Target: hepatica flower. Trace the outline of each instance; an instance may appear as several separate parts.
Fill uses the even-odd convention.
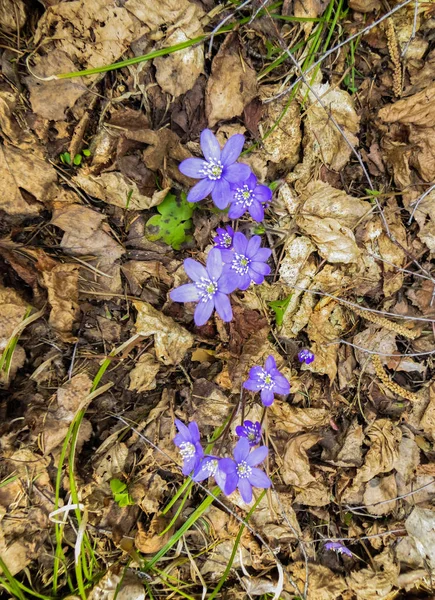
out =
[[[331,541],[332,542],[327,542],[325,545],[325,549],[337,552],[339,554],[345,554],[350,557],[352,558],[352,554],[351,550],[339,542],[335,542]]]
[[[229,225],[225,228],[216,228],[217,235],[213,240],[217,248],[222,249],[231,249],[233,244],[234,230]]]
[[[229,280],[236,282],[236,287],[242,290],[246,290],[252,281],[256,284],[260,284],[264,281],[264,277],[270,274],[271,268],[266,263],[271,254],[270,248],[260,248],[261,240],[260,236],[254,236],[248,240],[245,235],[240,232],[235,232],[233,239],[233,250],[222,250],[221,252],[224,263],[223,273],[229,277]]]
[[[312,363],[314,361],[315,357],[314,353],[310,350],[305,348],[301,349],[298,353],[298,358],[299,362],[303,363],[308,364]]]
[[[249,166],[236,162],[242,150],[245,139],[243,135],[237,134],[230,137],[222,150],[215,136],[208,128],[201,132],[200,141],[201,147],[205,160],[197,158],[188,158],[180,163],[179,169],[184,175],[201,180],[190,191],[186,199],[192,203],[200,201],[210,194],[216,206],[221,209],[225,209],[230,201],[231,193],[230,183],[237,184],[246,180],[251,172]]]
[[[252,173],[246,181],[237,183],[231,185],[232,195],[231,203],[228,214],[231,219],[236,219],[241,217],[247,210],[255,221],[262,221],[264,217],[264,209],[263,204],[269,202],[272,197],[272,192],[268,186],[257,184],[257,177]]]
[[[192,422],[187,426],[178,419],[174,419],[179,432],[175,437],[173,441],[178,448],[183,459],[183,467],[182,471],[183,475],[188,475],[197,468],[204,454],[202,447],[200,444],[200,436],[198,426],[196,422]]]
[[[274,394],[288,395],[290,388],[290,383],[276,367],[276,362],[272,355],[269,355],[265,362],[264,368],[260,366],[255,366],[250,369],[249,378],[243,384],[243,388],[253,391],[261,391],[261,400],[264,406],[269,406],[274,402]]]
[[[219,461],[219,469],[225,478],[222,489],[226,495],[230,495],[238,488],[243,499],[247,503],[251,502],[252,498],[252,488],[268,488],[272,485],[269,477],[260,469],[256,465],[260,464],[266,457],[268,453],[268,447],[262,446],[252,451],[248,439],[241,436],[234,450],[234,460],[230,458],[224,458]]]
[[[171,291],[170,296],[173,301],[180,302],[198,302],[194,314],[195,325],[200,326],[205,324],[215,309],[224,322],[232,321],[232,310],[230,301],[227,295],[236,289],[237,283],[223,273],[223,266],[221,252],[218,248],[212,248],[208,254],[206,266],[190,258],[184,260],[184,268],[188,276],[192,279],[194,283],[185,284]]]
[[[261,436],[262,430],[261,425],[258,421],[254,423],[249,420],[245,420],[242,425],[237,426],[235,430],[236,434],[240,437],[246,438],[248,441],[251,447],[258,445],[261,441]]]

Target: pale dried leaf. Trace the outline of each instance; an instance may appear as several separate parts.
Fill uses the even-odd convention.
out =
[[[1,29],[9,31],[19,31],[24,26],[26,19],[26,6],[23,0],[0,0],[0,25]]]
[[[350,575],[346,577],[346,581],[352,591],[356,594],[357,600],[387,600],[392,589],[396,583],[400,568],[394,559],[393,553],[390,548],[386,548],[384,551],[373,559],[377,570],[375,571],[370,567],[362,569],[359,571],[353,571]]]
[[[420,422],[420,426],[427,435],[435,442],[435,386],[431,385],[429,389],[429,393],[430,397],[429,402],[425,410]]]
[[[160,364],[155,359],[153,355],[149,353],[144,353],[135,364],[134,368],[130,371],[129,376],[130,379],[129,390],[139,393],[149,390],[155,389],[156,385],[156,376],[160,368]]]
[[[310,466],[307,452],[310,448],[318,443],[322,436],[314,433],[307,433],[295,437],[287,443],[283,460],[283,466],[281,473],[283,479],[286,484],[295,486],[299,488],[303,488],[316,481],[315,477],[310,472]]]
[[[151,40],[159,40],[163,38],[165,34],[170,35],[175,31],[179,29],[184,29],[199,21],[203,17],[204,13],[200,6],[186,0],[160,0],[158,3],[153,0],[128,0],[125,4],[125,8],[145,25],[149,32],[147,35]]]
[[[381,5],[380,0],[349,0],[349,5],[353,10],[364,13],[369,12],[380,10],[379,9]]]
[[[294,238],[291,242],[286,245],[285,249],[285,253],[280,264],[279,273],[281,281],[290,287],[294,286],[298,280],[301,274],[301,271],[306,263],[310,255],[315,251],[315,247],[309,238],[304,236],[299,236]]]
[[[157,513],[162,505],[166,493],[168,489],[168,485],[166,481],[160,477],[158,473],[152,472],[154,473],[146,473],[137,481],[129,487],[129,492],[134,500],[147,515]]]
[[[142,582],[132,573],[127,571],[121,571],[121,573],[117,573],[113,570],[109,569],[92,589],[88,596],[88,600],[112,600],[115,598],[118,600],[145,600],[145,589]],[[68,600],[75,600],[76,597],[68,596]]]
[[[420,463],[420,449],[415,441],[414,436],[410,430],[406,429],[400,443],[398,457],[394,465],[394,467],[406,483],[410,481],[415,475],[417,468]]]
[[[337,600],[346,589],[346,584],[343,578],[324,566],[310,563],[308,569],[308,591],[307,600]],[[293,562],[288,568],[301,593],[304,588],[306,580],[306,568],[304,562]],[[294,593],[294,588],[289,584],[285,587],[288,591]]]
[[[417,127],[411,126],[410,128],[409,141],[413,148],[412,162],[419,172],[423,180],[427,182],[432,182],[435,177],[435,127]]]
[[[202,575],[209,575],[212,580],[218,579],[223,573],[228,563],[233,550],[234,545],[233,540],[225,540],[213,548],[212,552],[200,569]],[[241,565],[240,558],[241,553],[244,567],[248,567],[252,566],[252,562],[250,553],[244,546],[240,546],[240,551],[236,553],[233,563],[233,569],[240,569]]]
[[[271,425],[274,431],[281,430],[290,433],[295,433],[328,425],[330,417],[329,410],[317,408],[300,408],[294,407],[287,403],[283,402],[275,401],[270,408],[269,418],[271,421]]]
[[[393,354],[398,351],[396,343],[396,333],[371,323],[367,328],[354,336],[353,343],[358,346],[373,352],[379,352],[381,361],[384,365],[389,361],[389,356],[382,356],[382,354]],[[355,348],[355,355],[358,362],[367,374],[374,376],[376,375],[370,356],[367,352],[362,351]]]
[[[154,308],[149,303],[136,301],[135,300],[134,305],[138,313],[136,323],[136,332],[145,337],[154,336],[155,351],[157,360],[167,365],[172,364],[179,364],[193,344],[194,338],[188,331],[179,325],[171,318],[166,316]]]
[[[132,181],[128,181],[121,172],[105,172],[98,176],[79,174],[73,177],[74,182],[88,194],[97,198],[109,204],[128,210],[146,210],[159,204],[164,200],[170,188],[167,188],[154,192],[152,198],[141,194],[136,183]]]
[[[123,473],[128,454],[128,449],[125,443],[121,442],[117,442],[107,451],[101,459],[99,459],[94,469],[94,478],[99,485]]]
[[[362,426],[355,419],[349,427],[346,433],[342,446],[337,453],[335,459],[329,459],[325,453],[322,453],[322,459],[336,466],[345,467],[355,466],[360,467],[362,463],[362,445],[364,437]]]
[[[218,386],[202,378],[195,380],[192,391],[192,407],[189,411],[189,418],[203,425],[209,425],[215,427],[220,427],[230,414],[232,407],[227,396],[222,391]]]
[[[43,153],[42,148],[38,148],[37,142],[33,135],[28,131],[20,127],[15,111],[19,105],[19,95],[8,90],[2,90],[0,93],[0,128],[4,137],[14,146],[31,150],[39,155]]]
[[[397,496],[397,487],[394,473],[390,475],[381,478],[376,477],[367,482],[365,489],[363,500],[363,504],[366,505],[367,510],[370,514],[379,516],[388,514],[395,510],[397,503],[395,499]],[[391,502],[386,502],[387,500],[391,500]],[[382,502],[382,504],[377,504]]]
[[[212,72],[207,83],[205,99],[205,107],[208,123],[211,128],[218,120],[229,119],[241,115],[245,107],[257,94],[257,86],[256,73],[249,64],[244,61],[240,54],[239,45],[235,37],[230,35],[220,48],[212,63]]]
[[[0,285],[0,304],[1,308],[0,315],[0,351],[4,350],[10,339],[15,328],[23,321],[28,305],[15,290]]]
[[[42,272],[43,281],[48,293],[48,299],[51,309],[49,320],[50,325],[56,330],[61,338],[63,342],[72,342],[77,339],[72,335],[72,328],[74,323],[79,317],[78,292],[78,284],[79,266],[71,264],[57,264],[50,270],[46,270]]]
[[[378,115],[384,121],[389,123],[398,122],[409,125],[415,125],[423,127],[435,127],[435,83],[433,83],[425,89],[413,95],[386,106],[380,109]]]
[[[405,527],[408,533],[414,538],[417,549],[421,556],[426,558],[430,565],[431,569],[435,569],[435,513],[433,510],[421,508],[416,506],[405,522]]]
[[[311,238],[316,245],[320,255],[330,263],[342,263],[346,264],[358,261],[360,251],[356,243],[354,233],[347,227],[343,226],[336,220],[332,218],[322,218],[306,215],[297,217],[297,223],[302,232]]]
[[[294,101],[287,107],[288,98],[284,97],[274,102],[267,104],[267,114],[264,125],[265,130],[268,130],[276,123],[278,118],[281,118],[279,124],[269,136],[263,140],[264,151],[264,155],[267,161],[285,165],[286,169],[290,169],[298,163],[299,159],[302,138],[300,108],[298,104]],[[273,91],[266,88],[262,90],[262,95],[266,96],[266,91]],[[284,116],[281,114],[286,110]]]

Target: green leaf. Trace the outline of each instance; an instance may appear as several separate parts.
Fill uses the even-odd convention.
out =
[[[120,480],[116,478],[110,480],[110,486],[113,494],[119,494],[125,492],[127,489],[127,485],[123,482]]]
[[[292,297],[292,293],[284,299],[275,301],[268,302],[269,307],[273,310],[275,314],[275,318],[277,326],[281,326],[283,322],[283,318]]]
[[[195,204],[187,202],[186,196],[183,192],[179,198],[170,192],[161,204],[157,208],[159,214],[151,217],[147,222],[145,226],[145,236],[150,241],[155,241],[160,240],[178,250],[188,239],[187,233],[192,226],[192,222],[191,217],[195,208]]]
[[[71,157],[69,153],[67,152],[63,152],[65,153],[60,154],[60,159],[63,164],[66,164],[71,165]]]
[[[74,165],[79,166],[81,164],[82,160],[82,155],[80,154],[76,154],[73,161]]]
[[[82,150],[82,152],[83,156],[88,157],[92,156],[91,155],[91,151],[89,149],[86,149]]]

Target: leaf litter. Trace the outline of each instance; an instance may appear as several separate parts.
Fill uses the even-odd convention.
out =
[[[344,600],[403,597],[430,598],[434,578],[435,419],[433,356],[434,147],[433,130],[434,77],[431,3],[409,3],[390,15],[380,3],[352,1],[345,13],[340,2],[287,2],[271,6],[245,3],[228,7],[205,1],[43,2],[36,6],[0,1],[1,64],[4,74],[0,88],[1,273],[0,366],[0,585],[10,597],[21,597],[25,585],[44,597],[132,598],[201,597],[268,597]],[[201,434],[219,456],[230,453],[240,418],[261,423],[269,452],[264,467],[274,486],[248,503],[236,492],[209,502],[211,486],[185,483],[174,444],[174,419],[199,423]],[[227,323],[216,314],[200,327],[193,323],[193,303],[172,302],[168,292],[187,283],[183,268],[185,258],[205,265],[218,227],[229,226],[273,250],[264,284],[231,293],[233,320]],[[261,224],[246,215],[233,222],[209,200],[189,205],[185,198],[194,180],[179,171],[180,161],[202,156],[198,136],[208,125],[222,146],[237,133],[247,136],[241,161],[248,164],[262,186],[270,184],[274,195]],[[291,385],[289,396],[278,396],[265,413],[252,392],[240,390],[252,367],[263,364],[270,355]],[[109,72],[56,80],[59,73],[100,67],[153,52],[152,57]],[[300,86],[287,46],[305,70],[320,56],[322,69],[310,69]],[[296,356],[303,347],[315,353],[315,361],[301,365]],[[365,33],[327,55],[326,50],[365,28]],[[346,546],[346,553],[327,549],[328,540]],[[55,510],[63,510],[63,524],[53,523]],[[203,502],[211,503],[191,522]]]

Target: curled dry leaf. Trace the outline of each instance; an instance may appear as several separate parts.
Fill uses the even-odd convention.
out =
[[[403,432],[403,436],[399,446],[399,450],[398,457],[394,465],[395,470],[401,475],[405,483],[407,483],[413,478],[420,463],[420,449],[417,444],[411,431],[407,427]]]
[[[215,427],[221,426],[223,422],[225,422],[231,411],[232,407],[227,397],[218,386],[202,378],[195,380],[192,391],[192,406],[189,412],[190,419],[204,425],[209,425]]]
[[[349,587],[356,595],[359,600],[387,600],[392,589],[396,584],[400,568],[394,559],[393,553],[390,548],[386,548],[382,553],[374,557],[373,560],[376,571],[370,567],[362,569],[359,571],[352,571],[350,575],[346,577],[346,581]]]
[[[343,578],[324,566],[310,563],[308,567],[308,589],[307,600],[337,600],[346,589],[346,584]],[[304,589],[306,578],[306,567],[304,562],[295,562],[290,564],[288,569],[299,590],[301,594]],[[290,592],[294,593],[293,585],[287,584],[285,588]]]
[[[64,342],[72,342],[77,339],[72,335],[72,327],[79,315],[78,294],[78,284],[79,266],[70,264],[56,264],[51,269],[43,271],[42,275],[43,281],[48,293],[48,299],[51,309],[49,320],[50,325],[54,328]]]
[[[373,352],[379,352],[381,363],[386,364],[390,358],[387,356],[382,356],[382,354],[393,354],[398,351],[396,340],[396,332],[389,331],[384,328],[380,328],[373,323],[370,326],[354,336],[353,341],[354,344]],[[364,372],[375,377],[376,373],[369,355],[365,352],[355,348],[354,350],[356,359]]]
[[[429,389],[429,402],[426,407],[420,421],[420,428],[429,436],[431,440],[435,441],[435,386],[431,385]]]
[[[0,0],[0,29],[8,31],[19,31],[24,26],[26,19],[26,6],[23,0]]]
[[[188,331],[179,325],[171,318],[164,315],[159,311],[152,307],[149,303],[136,301],[135,300],[134,305],[138,313],[136,321],[136,332],[140,335],[144,337],[154,336],[155,351],[157,360],[167,365],[174,364],[179,364],[193,344],[194,338]]]
[[[89,208],[76,204],[56,207],[53,213],[51,223],[62,229],[65,233],[60,244],[64,252],[73,256],[89,256],[96,257],[86,261],[95,269],[81,267],[80,272],[84,280],[82,284],[83,292],[97,290],[101,297],[108,297],[122,291],[120,272],[120,266],[117,261],[124,253],[124,249],[107,232],[111,229],[103,223],[105,216]]]
[[[146,210],[161,203],[166,196],[170,188],[166,188],[162,190],[155,191],[152,198],[141,194],[136,183],[132,181],[128,181],[121,172],[105,172],[98,176],[79,174],[73,177],[73,181],[88,194],[101,200],[109,204],[128,210]]]
[[[434,139],[435,133],[435,127],[418,127],[410,126],[409,140],[412,145],[413,149],[411,160],[413,165],[418,171],[424,181],[431,182],[435,179],[435,143]]]
[[[0,147],[0,189],[8,191],[0,196],[0,209],[12,216],[30,216],[37,215],[44,207],[44,203],[49,204],[55,197],[57,193],[57,176],[53,167],[45,161],[35,156],[29,157],[29,153],[12,146],[4,146]],[[33,197],[36,202],[30,202],[22,190]]]
[[[360,254],[360,251],[356,243],[354,233],[347,227],[343,226],[335,219],[327,217],[322,219],[314,216],[304,216],[297,217],[297,223],[302,232],[311,238],[316,245],[320,255],[330,263],[343,263],[347,264],[357,261]]]
[[[426,88],[418,93],[381,108],[378,114],[382,120],[389,123],[398,122],[408,125],[414,125],[422,127],[435,127],[435,83],[433,83]]]
[[[99,581],[92,589],[87,597],[90,600],[110,600],[114,598],[118,600],[145,600],[146,595],[143,584],[133,573],[123,570],[118,574],[113,570],[109,569]],[[68,596],[68,600],[74,600],[78,597]]]
[[[129,451],[125,443],[120,442],[116,442],[96,463],[94,471],[94,477],[98,485],[100,485],[121,474],[124,470]]]
[[[149,353],[145,353],[140,356],[138,362],[137,360],[134,367],[129,374],[130,379],[129,390],[139,393],[149,390],[155,389],[156,385],[156,376],[160,368],[160,364],[155,359],[153,355]]]
[[[291,288],[296,284],[301,274],[301,272],[309,257],[315,250],[315,246],[307,236],[297,236],[286,245],[284,256],[280,264],[279,273],[281,281]]]
[[[134,500],[147,515],[148,515],[157,513],[161,507],[165,494],[168,489],[168,485],[166,481],[160,477],[159,473],[146,473],[132,485],[129,488],[129,492]]]
[[[325,409],[313,408],[300,408],[294,407],[287,403],[275,401],[270,408],[269,418],[271,421],[271,426],[273,431],[281,430],[287,433],[295,433],[306,430],[327,426],[329,422],[330,416],[329,412]]]
[[[431,569],[435,569],[435,511],[416,506],[405,522],[405,527],[409,535],[413,537],[418,551],[422,558],[428,559]]]
[[[28,305],[15,290],[0,285],[0,305],[2,309],[0,313],[0,351],[3,351],[8,343],[12,335],[15,328],[23,321]]]
[[[137,549],[145,554],[154,554],[164,547],[171,537],[174,531],[174,525],[167,532],[162,535],[162,533],[169,523],[165,517],[160,515],[155,515],[152,519],[147,529],[145,529],[141,522],[138,522],[138,530],[135,537],[135,545]]]
[[[245,107],[257,94],[257,83],[255,70],[241,57],[241,50],[236,34],[230,34],[220,48],[212,63],[212,72],[207,83],[205,101],[206,114],[209,126],[213,127],[219,120],[228,119],[241,115]]]
[[[344,440],[341,446],[337,448],[333,447],[328,453],[326,450],[322,453],[322,459],[336,466],[345,467],[349,467],[353,466],[360,467],[363,461],[362,456],[362,445],[364,437],[362,426],[355,419],[346,431]]]
[[[265,159],[274,163],[278,163],[286,169],[291,169],[299,162],[302,135],[301,126],[300,107],[296,101],[293,102],[286,108],[288,100],[285,96],[275,102],[267,104],[267,115],[263,126],[265,130],[269,130],[276,123],[278,118],[281,118],[278,127],[263,141],[264,151],[260,151],[260,155],[264,155]],[[263,91],[271,92],[275,91],[266,87]],[[282,113],[286,109],[284,116],[281,119]]]
[[[397,488],[395,476],[396,475],[392,474],[384,477],[376,477],[367,482],[363,498],[363,503],[370,514],[379,516],[388,514],[395,510],[397,503],[395,499],[397,496]],[[391,502],[386,501],[391,500]]]
[[[24,149],[30,150],[38,155],[43,153],[42,148],[39,148],[35,137],[28,131],[20,127],[17,115],[20,106],[19,95],[8,89],[0,90],[0,127],[2,132],[2,136],[14,146]]]

